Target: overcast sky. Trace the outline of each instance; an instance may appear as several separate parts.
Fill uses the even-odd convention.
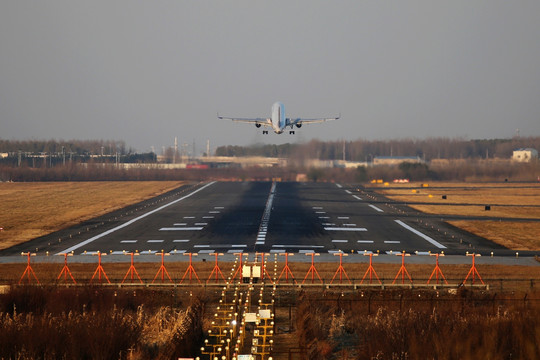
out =
[[[522,136],[540,136],[540,1],[472,1],[468,0],[436,1],[158,1],[38,1],[6,0],[0,2],[0,139],[96,139],[119,140],[141,152],[173,145],[175,135],[181,144],[196,142],[198,150],[205,150],[207,138],[211,145],[298,142],[314,139],[339,140],[443,137],[484,138],[511,138],[518,128]],[[216,115],[247,117],[267,117],[274,101],[283,101],[288,117],[343,116],[339,121],[302,127],[294,136],[287,133],[264,135],[252,125],[217,120]]]

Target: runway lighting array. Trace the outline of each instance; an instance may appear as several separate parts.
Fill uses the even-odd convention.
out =
[[[105,253],[103,254],[99,251],[96,252],[91,255],[97,255],[98,257],[98,265],[90,281],[91,284],[94,279],[97,274],[100,285],[102,282],[102,274],[110,285],[110,283],[111,283],[103,268],[101,264],[101,261],[102,255],[108,255]]]
[[[141,255],[137,252],[130,252],[128,253],[124,251],[125,256],[126,255],[130,255],[131,257],[131,265],[127,272],[122,281],[122,285],[123,284],[128,276],[129,275],[131,275],[131,283],[135,282],[134,281],[134,275],[136,274],[141,284],[143,283],[143,282],[138,273],[134,265],[134,256],[137,256]]]
[[[405,274],[406,274],[411,284],[413,283],[412,279],[410,275],[405,266],[405,256],[410,256],[410,254],[406,254],[404,251],[399,255],[402,256],[402,263],[401,267],[396,276],[392,284],[396,284],[395,283],[401,273],[402,278],[402,282],[400,283],[404,284]]]
[[[472,257],[472,264],[471,268],[468,273],[463,283],[464,284],[466,283],[470,275],[472,274],[472,283],[474,286],[475,280],[475,276],[476,274],[483,285],[484,283],[481,277],[476,268],[475,263],[475,259],[477,256],[481,256],[480,254],[476,254],[472,253],[474,254],[467,254],[467,255]]]
[[[233,267],[227,279],[220,269],[218,262],[218,257],[223,254],[214,252],[215,260],[215,265],[207,281],[203,284],[200,280],[193,266],[192,257],[199,255],[195,253],[183,253],[189,257],[189,265],[179,283],[174,282],[165,267],[164,256],[170,255],[162,251],[154,255],[161,256],[161,265],[152,283],[161,275],[161,284],[166,285],[165,274],[169,280],[168,284],[175,286],[186,281],[189,273],[190,286],[194,276],[200,286],[220,286],[222,281],[228,286],[235,282],[239,284],[258,283],[276,286],[285,286],[279,283],[285,275],[287,285],[300,287],[314,285],[316,275],[321,285],[328,287],[333,285],[339,273],[339,285],[344,285],[343,274],[348,281],[348,285],[356,287],[363,284],[369,273],[369,285],[373,284],[375,278],[381,287],[385,287],[373,267],[373,257],[380,254],[365,250],[359,254],[370,257],[369,266],[360,282],[352,282],[344,268],[342,258],[349,255],[340,250],[333,254],[340,257],[339,265],[331,280],[325,283],[316,268],[314,259],[319,253],[306,253],[305,256],[311,256],[311,265],[301,284],[297,283],[289,266],[288,256],[293,254],[281,253],[275,253],[273,275],[271,275],[267,265],[269,254],[265,253],[248,254],[244,253],[235,253],[235,259]],[[426,285],[438,287],[441,279],[445,285],[449,285],[439,265],[439,256],[445,256],[446,253],[416,252],[416,255],[436,256],[435,267],[428,280]],[[101,285],[105,284],[112,285],[102,265],[102,257],[108,254],[97,251],[87,253],[98,257],[98,265],[90,280],[91,285],[96,279]],[[31,259],[36,253],[27,252],[20,254],[27,257],[27,265],[18,283],[20,286],[24,281],[28,284],[34,283],[41,284],[32,266]],[[130,275],[132,285],[144,285],[143,281],[135,268],[134,257],[141,253],[124,252],[124,255],[131,255],[131,264],[121,283],[114,283],[114,285],[122,286]],[[474,287],[478,279],[483,286],[487,286],[482,279],[476,267],[475,258],[481,254],[467,253],[472,259],[472,265],[464,280],[457,285],[465,285],[470,276]],[[405,266],[405,257],[412,255],[404,252],[394,254],[402,257],[401,267],[391,285],[396,285],[397,280],[401,275],[401,284],[405,286],[405,274],[409,281],[408,286],[412,286],[413,281]],[[74,285],[78,285],[67,264],[67,256],[73,256],[73,252],[58,254],[64,256],[64,266],[56,279],[58,283],[63,276],[64,282],[68,286],[68,275]],[[285,263],[278,277],[278,255],[285,255]],[[429,285],[434,277],[437,285]],[[255,255],[252,263],[248,262],[249,257]],[[311,284],[305,284],[308,277],[311,277]],[[289,285],[289,274],[294,283]],[[136,276],[139,281],[134,281]]]
[[[338,274],[339,272],[339,283],[342,284],[342,278],[344,274],[345,276],[349,282],[349,284],[353,284],[352,283],[347,274],[343,266],[342,261],[343,256],[348,256],[348,254],[340,251],[341,252],[335,253],[334,252],[334,256],[338,256],[340,257],[340,261],[339,266],[334,275],[330,283],[332,284],[334,280]]]
[[[201,284],[201,282],[192,264],[192,256],[196,256],[199,254],[195,253],[186,253],[182,254],[185,255],[189,256],[189,265],[180,282],[182,284],[185,278],[188,274],[189,272],[189,277],[190,285],[192,281],[192,277],[194,274],[199,284]]]
[[[152,282],[153,284],[158,277],[161,273],[161,283],[164,283],[164,278],[166,274],[170,282],[174,282],[173,281],[168,272],[164,264],[164,256],[168,256],[171,254],[167,253],[164,253],[164,250],[162,250],[161,253],[156,254],[156,255],[161,256],[161,265],[156,274]]]
[[[360,284],[363,284],[363,282],[368,274],[369,272],[370,278],[370,284],[372,284],[374,274],[380,284],[382,284],[382,283],[377,274],[373,266],[372,261],[373,256],[378,256],[378,254],[368,253],[365,252],[364,254],[365,256],[369,256],[369,266],[364,275]]]
[[[286,253],[282,253],[278,254],[281,255],[285,256],[285,264],[276,282],[277,282],[278,284],[281,279],[281,278],[285,273],[285,277],[287,284],[289,281],[289,273],[295,285],[297,283],[291,270],[288,264],[288,257],[290,256],[294,256],[294,254],[292,253],[288,253],[284,252]]]
[[[27,256],[27,266],[21,277],[19,281],[20,285],[25,276],[27,276],[28,284],[30,284],[32,280],[31,276],[31,274],[38,284],[40,283],[31,265],[31,256],[37,256],[35,255],[37,254],[29,252],[25,253],[24,252],[20,254],[23,256]]]
[[[73,254],[71,253],[63,253],[57,255],[63,255],[64,257],[64,266],[61,271],[57,279],[58,281],[64,274],[64,282],[67,282],[67,275],[69,274],[74,284],[76,284],[76,282],[67,264],[67,257],[69,256],[73,256]]]
[[[222,272],[218,264],[218,256],[222,256],[225,254],[221,253],[216,253],[218,252],[212,254],[215,256],[215,265],[207,280],[207,284],[211,279],[214,273],[215,273],[215,282],[218,283],[219,281],[218,275],[221,276],[221,280],[222,278],[225,283],[226,281]]]
[[[273,345],[274,323],[274,305],[275,285],[269,295],[263,277],[259,283],[252,270],[248,279],[237,277],[239,265],[248,263],[248,258],[243,261],[244,254],[238,253],[225,285],[222,289],[218,305],[211,321],[211,328],[205,332],[204,346],[200,350],[202,357],[212,360],[217,359],[236,360],[240,354],[249,354],[256,355],[263,359],[271,359],[270,354]],[[257,256],[252,264],[239,266],[247,267],[257,266]],[[259,286],[259,293],[255,290]],[[267,260],[262,256],[263,261]]]
[[[439,266],[439,256],[444,256],[444,253],[438,254],[430,254],[430,256],[436,256],[436,265],[430,277],[427,282],[427,284],[429,284],[434,274],[435,276],[436,274],[436,283],[439,284],[439,275],[441,276],[445,283],[445,284],[449,284],[448,283],[446,279]]]
[[[311,282],[313,285],[314,281],[314,275],[316,274],[322,285],[323,282],[314,264],[314,257],[316,256],[320,256],[320,254],[318,253],[306,253],[306,256],[311,256],[311,265],[306,274],[302,283],[303,285],[306,280],[308,277],[310,273],[311,275]]]

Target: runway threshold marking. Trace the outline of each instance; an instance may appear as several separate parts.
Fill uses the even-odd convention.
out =
[[[60,254],[69,253],[96,240],[112,233],[118,230],[128,226],[146,217],[162,210],[181,201],[190,197],[212,185],[216,183],[216,181],[213,181],[186,195],[180,198],[148,212],[125,223],[111,229],[95,236],[60,252],[56,255]]]
[[[406,224],[402,221],[400,220],[393,220],[397,223],[406,229],[412,232],[421,237],[432,244],[438,248],[442,249],[446,248],[446,247],[430,237],[426,235]]]

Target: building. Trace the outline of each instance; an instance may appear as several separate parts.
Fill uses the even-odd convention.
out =
[[[398,165],[402,163],[422,163],[424,162],[420,157],[416,156],[378,156],[373,158],[373,165]]]
[[[512,161],[523,162],[529,162],[533,160],[538,159],[538,151],[532,148],[520,148],[522,149],[517,149],[513,151]]]

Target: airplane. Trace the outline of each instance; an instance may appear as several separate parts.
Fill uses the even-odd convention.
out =
[[[277,134],[283,133],[286,127],[290,127],[289,134],[295,134],[294,127],[300,128],[304,124],[320,123],[339,119],[340,116],[332,118],[315,118],[311,119],[295,118],[285,118],[285,109],[283,103],[279,102],[275,102],[272,106],[271,111],[271,118],[246,118],[224,117],[217,114],[218,119],[223,119],[254,124],[258,129],[262,126],[269,127]],[[268,134],[268,130],[263,130],[263,134]]]

